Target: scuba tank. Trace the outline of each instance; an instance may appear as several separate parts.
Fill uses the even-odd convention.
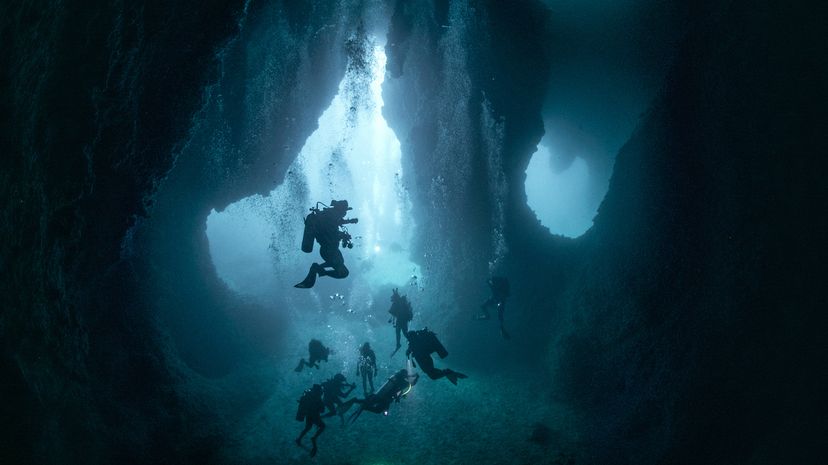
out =
[[[297,402],[299,403],[297,410],[296,417],[295,417],[297,421],[304,421],[306,416],[309,400],[309,390],[307,390]]]
[[[311,213],[307,215],[304,221],[304,229],[301,247],[301,250],[306,253],[311,253],[313,249],[316,231],[317,216],[318,208],[311,208]]]
[[[313,392],[315,388],[318,392],[322,389],[320,385],[314,385],[313,387],[304,391],[301,397],[298,401],[298,406],[296,416],[296,421],[304,421],[310,412],[311,413],[314,406],[318,401],[314,399]]]

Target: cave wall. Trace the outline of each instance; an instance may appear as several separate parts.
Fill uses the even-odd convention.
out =
[[[103,415],[106,402],[122,390],[122,384],[142,377],[140,361],[155,357],[159,350],[142,339],[148,327],[143,318],[118,307],[123,301],[102,284],[121,272],[115,269],[125,232],[145,210],[145,195],[172,165],[172,154],[180,143],[201,100],[203,84],[216,78],[215,50],[235,32],[242,2],[179,2],[175,4],[13,2],[1,6],[0,33],[6,46],[0,54],[0,153],[0,199],[4,224],[0,230],[1,315],[3,424],[0,445],[0,461],[5,463],[106,462],[125,444],[117,419]],[[127,378],[112,379],[102,375],[91,359],[99,355],[112,362],[141,353]],[[122,342],[112,348],[100,345],[110,340],[99,335],[117,333]],[[144,436],[140,442],[148,455],[157,447],[153,438]],[[131,419],[137,425],[148,412],[137,409]],[[137,405],[126,398],[121,413]]]
[[[346,40],[355,30],[360,11],[329,2],[306,3],[305,10],[290,13],[295,3],[252,3],[241,33],[221,54],[222,78],[207,90],[209,97],[195,119],[186,145],[178,155],[176,165],[155,194],[151,217],[135,231],[133,258],[139,262],[145,279],[150,283],[146,295],[176,345],[178,354],[190,368],[202,375],[217,378],[228,374],[251,357],[265,353],[279,344],[278,331],[286,326],[275,311],[245,301],[234,295],[217,276],[210,257],[206,233],[206,218],[213,209],[221,210],[230,203],[253,194],[265,194],[282,182],[285,171],[317,124],[317,119],[330,102],[344,73]]]
[[[660,95],[619,154],[611,184],[591,232],[576,243],[583,256],[574,270],[557,313],[558,338],[548,349],[553,368],[552,396],[580,409],[582,439],[593,446],[589,462],[602,463],[812,463],[824,454],[824,421],[813,409],[824,402],[816,393],[825,389],[825,376],[813,371],[825,362],[825,350],[819,346],[825,330],[823,280],[825,217],[817,214],[826,199],[824,173],[826,65],[825,42],[813,10],[774,3],[734,2],[700,19],[684,44]]]
[[[548,391],[534,400],[570,405],[581,461],[599,463],[809,463],[824,450],[820,394],[825,390],[824,297],[822,293],[825,183],[821,179],[825,142],[826,52],[820,22],[826,12],[766,3],[735,2],[702,12],[663,90],[622,152],[594,228],[575,242],[548,235],[525,204],[522,173],[543,132],[541,111],[548,59],[543,42],[546,12],[533,2],[407,2],[391,2],[385,115],[400,139],[419,225],[416,258],[426,271],[441,324],[448,328],[469,317],[457,304],[485,297],[484,277],[494,271],[516,276],[510,320],[522,334],[521,356],[551,372]],[[274,333],[256,331],[280,324],[226,291],[209,264],[203,221],[210,210],[274,186],[334,92],[345,62],[341,45],[361,13],[329,2],[178,3],[174,4],[3,5],[0,35],[9,46],[0,55],[0,209],[1,387],[4,401],[0,459],[4,463],[207,462],[223,447],[223,429],[263,393],[235,370],[273,350]],[[484,363],[503,346],[478,346],[465,363]],[[478,342],[473,332],[445,335],[452,347]]]
[[[547,12],[538,2],[434,2],[417,5],[398,0],[394,5],[388,37],[388,76],[383,89],[387,103],[383,113],[402,142],[404,170],[415,175],[408,187],[412,193],[418,242],[411,256],[423,267],[427,297],[422,304],[438,315],[425,323],[440,327],[459,327],[468,319],[474,301],[485,299],[487,277],[492,273],[508,273],[504,258],[523,246],[509,234],[515,208],[529,217],[529,228],[536,227],[544,246],[552,243],[524,202],[513,200],[523,193],[521,160],[527,160],[543,134],[541,109],[548,75],[547,48],[544,43]],[[444,335],[451,341],[474,336],[468,332]]]
[[[334,93],[343,64],[344,25],[359,22],[330,2],[222,2],[216,3],[51,5],[45,3],[3,6],[2,35],[12,46],[2,54],[3,181],[2,314],[4,418],[18,418],[20,422],[4,422],[1,455],[4,463],[204,461],[220,446],[221,413],[205,402],[204,392],[218,389],[198,380],[226,372],[262,350],[261,310],[237,301],[216,280],[206,247],[203,223],[209,211],[250,193],[270,190]],[[203,342],[211,337],[227,342],[219,351],[208,345],[194,348],[180,342],[186,337]],[[246,311],[241,322],[224,317],[227,308]],[[225,352],[223,357],[205,369],[203,359]]]

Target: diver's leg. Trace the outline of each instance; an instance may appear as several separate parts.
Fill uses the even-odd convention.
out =
[[[395,325],[396,345],[396,349],[399,349],[401,346],[401,325],[399,321],[399,319]]]
[[[304,359],[305,358],[301,358],[299,363],[297,367],[293,370],[296,372],[301,372],[304,367],[307,363]]]
[[[344,263],[344,259],[341,252],[336,246],[332,248],[326,248],[320,251],[321,254],[325,261],[322,265],[320,276],[329,276],[336,279],[343,279],[349,275],[349,271]],[[327,268],[331,268],[330,272]]]
[[[313,263],[310,268],[308,273],[302,282],[296,284],[294,287],[299,288],[312,288],[315,284],[317,275],[321,275],[322,268],[318,263]]]
[[[329,411],[322,415],[321,414],[321,418],[325,418],[330,417],[336,414],[336,409],[333,401],[329,399],[324,401],[324,405],[327,410]]]
[[[343,427],[345,424],[344,411],[343,407],[344,403],[338,398],[336,398],[334,402],[336,405],[336,414],[340,417]]]
[[[420,367],[422,371],[426,373],[431,379],[435,380],[441,378],[445,375],[443,371],[435,368],[433,360],[430,355],[425,355],[421,356],[415,355],[415,358]]]
[[[317,426],[317,431],[311,439],[312,445],[311,453],[310,454],[312,457],[316,455],[317,451],[317,446],[316,439],[321,435],[324,430],[326,425],[321,419],[322,418],[317,417],[315,422]]]
[[[313,421],[310,417],[306,417],[305,420],[305,427],[301,432],[297,439],[295,441],[297,445],[301,445],[301,441],[304,436],[309,432],[312,427],[314,423]]]
[[[509,339],[510,337],[506,331],[504,325],[504,320],[505,302],[499,301],[497,306],[499,325],[500,323],[500,330],[501,334],[504,339]]]
[[[330,273],[329,268],[333,268],[335,263],[336,257],[334,251],[338,252],[338,248],[335,246],[331,247],[329,246],[320,247],[320,255],[324,261],[319,265],[318,272],[319,276],[328,276]]]
[[[342,403],[338,410],[339,413],[344,423],[344,416],[350,409],[353,405],[355,403],[361,402],[360,401],[360,400],[356,398],[352,398]]]
[[[338,264],[334,265],[332,271],[326,272],[327,276],[337,279],[343,279],[349,276],[349,271],[343,262]]]
[[[493,297],[488,298],[480,307],[480,311],[475,317],[475,319],[481,320],[490,318],[489,309],[495,302]]]
[[[348,423],[353,424],[360,415],[364,408],[363,408],[365,400],[360,400],[354,399],[355,402],[360,404],[360,406],[354,413],[349,416]]]

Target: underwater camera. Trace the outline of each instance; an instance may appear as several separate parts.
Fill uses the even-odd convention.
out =
[[[352,249],[353,247],[352,237],[348,232],[347,230],[341,232],[341,247],[344,248]]]

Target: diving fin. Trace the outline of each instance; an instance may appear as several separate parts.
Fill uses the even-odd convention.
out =
[[[360,415],[362,413],[363,409],[362,405],[360,405],[360,407],[349,417],[348,422],[349,424],[353,424]]]
[[[445,375],[452,384],[457,385],[457,380],[459,379],[463,379],[467,378],[467,375],[457,372],[454,371],[450,369],[446,369],[445,371]]]
[[[294,286],[296,288],[312,288],[315,284],[317,276],[317,272],[319,265],[314,263],[311,267],[306,277],[303,281],[299,283]]]

